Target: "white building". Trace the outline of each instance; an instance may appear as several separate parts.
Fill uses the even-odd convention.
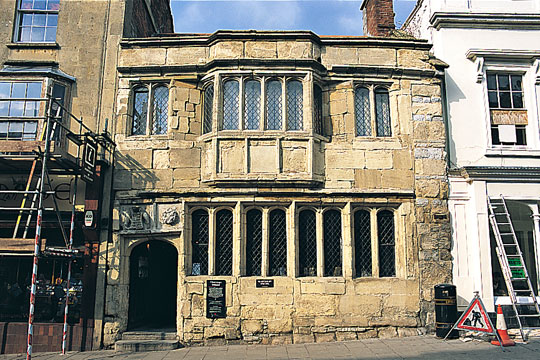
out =
[[[540,143],[539,114],[540,92],[540,0],[418,0],[417,5],[402,28],[414,36],[432,41],[434,55],[448,64],[445,81],[446,100],[445,107],[449,138],[448,145],[450,176],[449,207],[452,219],[453,237],[452,254],[454,258],[453,279],[457,287],[459,307],[466,306],[473,296],[473,291],[478,290],[490,312],[494,310],[494,304],[510,304],[495,252],[495,245],[488,218],[487,196],[498,197],[502,195],[507,199],[511,215],[533,286],[538,295],[540,252],[539,210],[540,196]]]

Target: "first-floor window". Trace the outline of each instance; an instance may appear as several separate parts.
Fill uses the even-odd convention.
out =
[[[261,276],[262,256],[262,212],[257,209],[250,209],[246,215],[246,276]]]
[[[336,210],[328,210],[323,214],[324,252],[324,276],[342,276],[342,240],[341,217],[340,211]]]
[[[54,43],[56,40],[57,24],[60,5],[60,0],[18,0],[17,13],[17,26],[15,40],[16,42],[31,43]]]
[[[301,81],[295,80],[291,80],[287,82],[286,90],[287,92],[287,130],[303,130],[303,86]]]
[[[146,84],[138,86],[133,89],[132,102],[132,114],[131,135],[151,135],[166,134],[168,130],[168,110],[169,90],[167,86],[161,85]]]
[[[223,117],[222,130],[237,130],[239,123],[239,82],[236,80],[227,80],[223,85]]]
[[[208,275],[208,260],[209,226],[209,219],[207,211],[200,209],[192,213],[192,239],[191,243],[192,247],[192,264],[191,275]]]
[[[270,212],[269,223],[270,230],[269,233],[269,276],[287,276],[287,243],[286,220],[286,216],[284,211],[280,209],[276,209]]]
[[[526,128],[528,124],[528,117],[524,102],[524,95],[521,74],[495,73],[487,73],[487,85],[489,106],[490,110],[492,143],[494,145],[527,145],[526,134]]]
[[[216,217],[216,271],[216,275],[232,275],[232,267],[233,263],[232,259],[233,239],[233,214],[231,210],[224,209],[217,212]]]
[[[299,226],[298,230],[299,242],[299,276],[317,276],[317,257],[316,234],[316,213],[312,210],[302,210],[299,214]]]
[[[388,137],[392,136],[391,121],[389,99],[389,93],[387,89],[383,87],[365,86],[360,86],[355,88],[354,95],[355,124],[356,132],[356,136],[367,136]],[[374,128],[375,134],[373,132]]]
[[[203,135],[212,131],[213,111],[214,85],[210,85],[205,88],[204,92],[203,101]]]
[[[395,239],[394,216],[393,212],[388,210],[383,210],[377,213],[377,219],[379,263],[379,277],[391,277],[395,276]]]

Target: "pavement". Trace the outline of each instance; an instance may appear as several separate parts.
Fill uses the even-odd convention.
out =
[[[71,352],[63,356],[57,353],[36,353],[31,358],[42,360],[60,359],[81,360],[105,359],[140,360],[186,360],[273,359],[307,359],[328,360],[341,359],[440,359],[444,360],[457,359],[491,360],[500,359],[540,359],[540,338],[531,338],[527,344],[518,343],[513,347],[508,347],[503,350],[485,341],[473,340],[465,342],[461,339],[444,341],[431,335],[389,339],[372,339],[326,343],[275,345],[238,345],[216,346],[196,346],[167,351],[121,353],[108,350],[81,352]],[[19,359],[25,359],[25,354],[17,355],[0,355],[0,359],[12,360]]]

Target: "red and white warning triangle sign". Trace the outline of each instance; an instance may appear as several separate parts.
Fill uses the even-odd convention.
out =
[[[459,329],[465,330],[478,331],[488,333],[493,333],[495,332],[492,325],[484,306],[479,297],[475,297],[456,325],[455,327]]]

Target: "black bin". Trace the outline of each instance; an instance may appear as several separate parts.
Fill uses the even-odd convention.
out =
[[[439,284],[434,286],[435,294],[435,310],[436,332],[436,336],[440,338],[444,338],[458,319],[457,312],[457,305],[456,286],[449,284]],[[454,339],[459,337],[458,331],[454,330],[448,337],[450,339]]]

